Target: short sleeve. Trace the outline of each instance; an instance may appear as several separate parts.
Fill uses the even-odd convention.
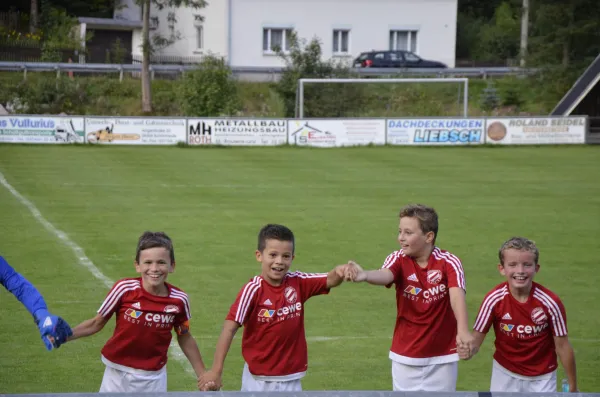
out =
[[[444,252],[444,258],[446,262],[446,269],[448,281],[448,288],[456,287],[461,288],[466,291],[466,287],[465,276],[462,264],[459,258],[452,254],[448,252]]]
[[[97,312],[103,316],[103,317],[110,318],[113,314],[120,307],[123,296],[129,291],[139,288],[139,281],[132,279],[124,279],[126,280],[121,280],[115,283],[107,295],[101,306]]]
[[[190,332],[190,326],[191,312],[190,303],[188,295],[182,291],[176,290],[178,291],[172,291],[171,297],[178,299],[180,301],[177,306],[178,307],[178,311],[175,317],[174,324],[174,329],[178,335],[184,335]]]
[[[402,257],[403,255],[401,251],[395,251],[386,257],[382,266],[381,265],[381,269],[387,269],[391,271],[394,277],[394,281],[402,279]],[[389,288],[394,284],[388,284],[385,288]]]
[[[300,286],[300,291],[301,301],[304,302],[313,296],[325,294],[328,294],[330,290],[327,286],[327,273],[306,273],[297,271],[290,275],[297,278]]]
[[[550,317],[550,325],[553,335],[559,337],[568,335],[567,326],[567,320],[565,307],[560,299],[554,294],[545,292],[540,289],[535,289],[534,296],[539,300],[540,300],[545,307]]]
[[[495,315],[495,307],[498,301],[495,299],[495,295],[491,293],[488,293],[482,303],[479,309],[473,329],[478,332],[482,333],[487,334],[493,322]]]
[[[239,292],[226,317],[226,320],[234,321],[241,325],[246,323],[249,313],[251,313],[256,303],[256,294],[260,286],[261,281],[259,277],[254,277],[251,281],[246,284]]]

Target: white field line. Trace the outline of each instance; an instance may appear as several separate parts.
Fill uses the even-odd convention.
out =
[[[84,250],[73,241],[69,237],[66,233],[58,229],[44,217],[34,204],[22,195],[11,185],[7,181],[0,171],[0,183],[22,204],[28,208],[36,220],[44,226],[49,232],[55,236],[65,245],[73,251],[80,265],[89,270],[92,275],[104,284],[109,289],[114,285],[114,281],[111,280],[101,272],[85,254]],[[182,351],[176,343],[172,342],[170,348],[170,352],[174,359],[182,364],[186,371],[194,374],[194,371]]]

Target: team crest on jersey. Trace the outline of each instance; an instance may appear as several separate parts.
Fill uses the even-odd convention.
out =
[[[427,281],[431,284],[438,284],[442,279],[442,272],[439,270],[429,270],[427,273]]]
[[[292,287],[287,287],[284,292],[284,295],[286,299],[288,302],[293,304],[296,303],[298,297],[297,294],[296,290]]]
[[[179,313],[179,311],[180,311],[178,307],[174,305],[168,305],[164,308],[164,312],[167,313]]]
[[[534,323],[538,325],[544,324],[547,320],[547,316],[543,309],[541,307],[537,307],[532,310],[531,314],[531,318]]]

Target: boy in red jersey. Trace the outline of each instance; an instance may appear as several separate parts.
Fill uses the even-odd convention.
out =
[[[556,294],[532,281],[539,268],[539,251],[534,242],[522,237],[513,237],[504,243],[500,249],[498,269],[507,281],[497,286],[486,295],[480,308],[474,327],[474,346],[470,354],[464,348],[459,348],[459,355],[464,359],[468,359],[477,352],[492,324],[496,338],[490,391],[515,392],[556,392],[557,353],[567,374],[571,393],[577,391],[576,365],[573,349],[568,339],[565,308]]]
[[[357,264],[352,262],[345,277],[349,280],[390,287],[395,283],[397,306],[397,316],[389,358],[392,362],[393,391],[455,391],[458,369],[457,344],[463,344],[468,351],[473,339],[469,331],[465,295],[465,278],[461,262],[456,256],[435,246],[438,230],[438,216],[433,208],[418,204],[405,206],[400,212],[398,241],[402,248],[388,256],[379,270],[365,271]]]
[[[330,289],[342,284],[346,265],[339,265],[328,273],[316,273],[288,272],[294,258],[295,240],[291,230],[282,225],[268,224],[260,230],[258,238],[258,248],[255,253],[257,261],[261,263],[261,275],[253,278],[241,289],[227,316],[216,347],[212,369],[208,371],[200,378],[199,385],[200,389],[211,382],[220,387],[224,362],[234,336],[238,329],[243,326],[242,352],[245,362],[242,378],[242,391],[301,391],[301,378],[305,376],[308,365],[308,358],[304,324],[305,302],[312,296],[329,293]]]
[[[122,279],[113,286],[100,308],[96,316],[76,326],[70,340],[92,335],[101,331],[113,314],[117,314],[115,332],[102,349],[102,360],[106,367],[100,392],[167,392],[167,353],[172,337],[172,330],[175,329],[179,345],[199,378],[206,369],[195,340],[189,331],[190,307],[187,293],[166,282],[168,274],[173,272],[175,267],[174,248],[171,240],[166,234],[159,232],[145,232],[138,241],[135,263],[135,269],[142,277]]]

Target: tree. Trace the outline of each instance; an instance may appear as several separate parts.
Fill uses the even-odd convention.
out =
[[[532,2],[535,6],[532,13],[534,17],[530,41],[533,61],[539,65],[560,65],[564,68],[568,67],[575,61],[588,63],[590,59],[595,58],[600,51],[600,8],[597,0],[546,0],[542,2]]]
[[[159,10],[167,8],[172,8],[187,7],[195,9],[200,9],[206,7],[207,3],[205,0],[136,0],[136,3],[142,7],[142,68],[141,76],[142,92],[142,111],[146,113],[152,112],[151,84],[149,67],[150,63],[150,56],[157,46],[164,46],[168,45],[178,38],[177,34],[174,31],[171,38],[165,38],[155,34],[151,42],[150,33],[150,10],[152,6]],[[169,13],[169,22],[173,24],[176,22],[174,13]]]
[[[30,5],[30,12],[29,29],[30,33],[34,33],[37,31],[39,20],[38,5],[38,1],[36,0],[31,0]]]

